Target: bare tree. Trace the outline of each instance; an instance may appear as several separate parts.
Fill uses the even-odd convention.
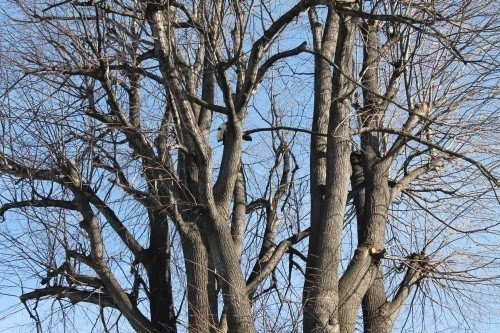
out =
[[[0,212],[4,219],[0,232],[6,273],[1,284],[15,290],[37,330],[80,324],[82,312],[96,331],[119,331],[124,325],[140,332],[354,332],[357,326],[365,332],[389,332],[405,326],[420,332],[430,324],[443,325],[426,314],[443,312],[450,326],[464,319],[470,328],[479,320],[488,321],[486,310],[463,311],[462,304],[485,304],[486,296],[498,297],[499,248],[494,239],[499,231],[497,190],[499,185],[498,61],[494,44],[500,28],[495,21],[496,2],[426,1],[297,1],[291,4],[274,1],[127,1],[4,2],[1,19],[6,27],[1,42],[2,79],[0,112],[2,131],[0,166],[2,185]],[[39,310],[52,299],[46,314]]]

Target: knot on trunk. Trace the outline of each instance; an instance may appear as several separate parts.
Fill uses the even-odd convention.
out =
[[[374,247],[372,247],[369,249],[369,253],[372,258],[372,261],[377,264],[381,261],[380,260],[384,258],[387,252],[386,249],[378,249]]]

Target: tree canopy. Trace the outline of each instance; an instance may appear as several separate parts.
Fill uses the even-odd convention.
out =
[[[6,319],[22,308],[26,326],[39,332],[66,329],[94,332],[350,332],[381,333],[386,332],[473,331],[492,323],[499,313],[500,248],[499,243],[500,128],[499,97],[498,2],[491,0],[302,1],[192,0],[2,1],[0,15],[3,31],[0,40],[0,211],[1,285],[20,304],[1,311]]]

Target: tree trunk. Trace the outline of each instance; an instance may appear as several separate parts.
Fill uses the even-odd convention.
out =
[[[357,214],[358,236],[358,246],[367,246],[377,251],[384,249],[386,227],[390,202],[390,193],[388,181],[391,158],[381,156],[379,133],[363,133],[361,137],[361,151],[362,177],[358,172],[358,177],[363,179],[364,186],[363,191],[358,195],[364,197],[355,202]],[[364,41],[364,45],[362,77],[364,106],[357,112],[361,126],[372,127],[378,127],[382,125],[383,115],[387,106],[387,101],[380,99],[380,95],[378,71],[380,59],[378,49],[377,24],[373,22],[365,22],[360,29]],[[385,292],[382,280],[382,269],[377,260],[371,260],[368,264],[370,273],[362,282],[362,287],[354,302],[362,301],[363,316],[365,325],[371,327],[371,322],[375,320],[386,323],[385,319],[378,320],[373,318],[386,318],[383,314],[382,308],[386,302]],[[349,300],[351,307],[350,312],[346,312],[347,327],[354,327],[358,310],[354,308],[353,300]],[[388,327],[384,324],[386,329],[392,329],[392,324]]]
[[[339,332],[338,309],[339,304],[338,291],[338,267],[340,260],[340,244],[350,173],[351,173],[350,160],[351,149],[349,127],[350,103],[350,95],[352,91],[352,84],[345,75],[351,75],[352,69],[352,59],[355,28],[353,19],[349,17],[341,17],[336,48],[335,61],[336,67],[333,78],[333,101],[331,105],[328,129],[326,172],[326,184],[324,204],[321,210],[321,223],[311,227],[311,243],[317,245],[310,248],[308,258],[308,273],[305,279],[309,281],[307,297],[304,301],[304,332]]]
[[[332,102],[332,70],[331,65],[328,60],[333,60],[333,56],[336,48],[338,29],[338,16],[334,10],[329,9],[326,24],[324,30],[318,18],[314,7],[309,10],[309,19],[313,35],[314,49],[315,53],[314,106],[312,126],[313,133],[327,134],[328,130],[329,115]],[[315,230],[322,221],[322,214],[321,212],[324,202],[326,184],[327,146],[327,137],[319,135],[312,135],[310,147],[310,181],[311,229]],[[306,268],[306,277],[303,292],[303,301],[308,300],[308,294],[310,290],[312,280],[308,278],[312,273],[310,270],[317,266],[315,262],[318,252],[315,246],[317,242],[315,238],[320,235],[317,233],[311,233],[309,245],[308,264]]]
[[[387,304],[387,300],[384,287],[381,269],[379,268],[377,275],[362,301],[364,333],[391,333],[394,323],[396,317],[396,313],[388,313],[389,307]]]
[[[240,268],[240,257],[236,250],[237,248],[233,241],[231,234],[225,219],[216,221],[209,220],[204,229],[206,233],[210,249],[213,253],[213,257],[220,280],[221,287],[227,318],[228,332],[241,332],[250,333],[255,332],[254,322],[251,310],[251,304],[247,294],[246,283]]]
[[[187,288],[188,314],[189,332],[196,333],[200,333],[209,332],[213,324],[210,309],[209,293],[208,286],[209,288],[208,254],[202,238],[198,230],[193,227],[189,231],[181,233],[182,246],[186,270]]]
[[[148,277],[149,286],[151,321],[155,326],[160,328],[162,332],[176,332],[176,319],[173,302],[172,291],[170,268],[170,243],[167,220],[165,215],[150,209],[150,245],[147,250],[146,269]]]

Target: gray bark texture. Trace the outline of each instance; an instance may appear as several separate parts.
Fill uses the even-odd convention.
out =
[[[480,295],[489,295],[498,282],[500,248],[489,241],[499,232],[496,219],[498,202],[499,116],[492,106],[497,101],[498,51],[494,47],[500,29],[488,7],[493,1],[335,1],[153,0],[36,2],[11,0],[0,12],[6,28],[0,39],[0,222],[0,260],[9,270],[0,276],[0,285],[20,290],[20,300],[37,331],[78,329],[80,317],[92,319],[94,331],[127,330],[148,333],[247,333],[264,332],[345,333],[390,333],[404,324],[400,317],[429,312],[428,301],[434,291],[446,305],[477,301],[475,285],[485,288]],[[46,311],[62,321],[44,318],[45,298],[62,303],[59,312]],[[81,310],[70,327],[69,306]],[[428,317],[417,318],[426,328]]]

